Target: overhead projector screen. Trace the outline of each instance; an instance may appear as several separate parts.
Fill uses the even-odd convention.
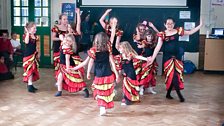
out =
[[[82,0],[82,5],[85,6],[186,6],[187,2],[187,0]]]

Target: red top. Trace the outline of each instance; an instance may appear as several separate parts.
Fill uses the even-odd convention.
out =
[[[10,52],[8,53],[13,54],[13,48],[9,39],[8,39],[5,41],[3,41],[3,38],[0,38],[0,52]]]
[[[8,71],[8,69],[5,64],[0,62],[0,73],[7,73]]]

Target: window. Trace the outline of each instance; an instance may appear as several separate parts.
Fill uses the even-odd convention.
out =
[[[48,15],[49,17],[48,11],[49,13],[48,8],[48,0],[35,0],[34,5],[35,5],[34,12],[35,12],[34,16],[34,20],[37,25],[37,26],[42,27],[48,27],[49,25],[49,19]]]
[[[14,24],[12,25],[17,26],[25,26],[25,25],[28,21],[29,12],[28,5],[28,0],[13,0],[13,18]]]

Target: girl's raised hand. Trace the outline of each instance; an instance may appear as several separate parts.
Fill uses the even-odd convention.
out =
[[[107,8],[106,13],[110,13],[112,10],[113,9],[108,9]]]
[[[76,8],[75,11],[76,13],[80,13],[80,8]]]
[[[29,34],[28,30],[25,26],[24,29],[25,33]]]
[[[153,62],[153,60],[151,56],[149,57],[147,57],[147,66],[151,65]]]
[[[144,44],[138,43],[137,46],[139,48],[144,48],[146,46]]]
[[[139,33],[139,29],[140,28],[136,27],[136,32]]]
[[[69,73],[71,72],[71,69],[69,68],[64,69]]]

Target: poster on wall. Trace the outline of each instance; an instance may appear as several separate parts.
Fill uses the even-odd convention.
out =
[[[224,6],[224,0],[212,0],[211,4],[214,6]]]
[[[74,22],[75,12],[76,4],[74,3],[62,3],[62,13],[67,15],[68,17],[68,21],[70,22]]]
[[[179,14],[179,19],[190,19],[191,17],[191,12],[189,11],[180,11]]]
[[[188,31],[194,28],[195,28],[195,22],[184,22],[184,30]]]

